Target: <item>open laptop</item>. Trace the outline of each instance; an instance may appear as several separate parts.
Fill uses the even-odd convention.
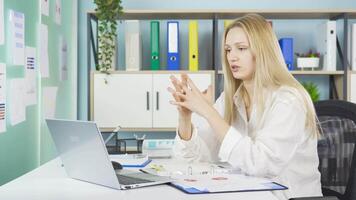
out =
[[[117,189],[128,189],[147,186],[167,183],[171,181],[169,178],[157,176],[131,170],[114,170],[114,169],[110,160],[102,137],[96,123],[87,121],[76,121],[52,119],[46,119],[47,124],[58,152],[68,176],[72,178]]]

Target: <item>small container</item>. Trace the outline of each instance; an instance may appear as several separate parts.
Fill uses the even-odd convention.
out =
[[[297,67],[300,68],[315,68],[319,67],[319,60],[321,60],[317,57],[298,57],[297,60]]]

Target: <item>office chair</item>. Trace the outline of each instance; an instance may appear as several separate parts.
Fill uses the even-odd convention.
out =
[[[337,100],[327,100],[323,101],[319,101],[315,103],[316,115],[317,113],[321,135],[318,142],[319,168],[321,175],[322,192],[324,197],[312,197],[294,198],[290,200],[356,200],[356,187],[355,183],[356,179],[356,150],[355,146],[356,136],[356,104],[345,101]]]
[[[356,136],[356,104],[350,102],[339,100],[323,100],[315,103],[315,107],[318,118],[321,131],[321,137],[318,142],[319,168],[321,175],[322,191],[324,196],[334,196],[341,200],[356,200],[356,187],[355,183],[356,179],[356,150],[355,146]]]

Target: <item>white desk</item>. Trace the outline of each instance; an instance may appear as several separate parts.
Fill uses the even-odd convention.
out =
[[[129,190],[117,190],[89,183],[68,178],[64,170],[61,166],[61,162],[59,158],[57,158],[22,176],[0,187],[0,199],[23,200],[78,200],[82,199],[89,200],[105,199],[106,200],[141,200],[139,199],[148,200],[163,200],[170,199],[168,200],[201,199],[220,199],[229,200],[227,199],[242,200],[276,200],[276,197],[273,196],[271,192],[251,192],[231,193],[209,194],[196,194],[192,195],[186,194],[179,190],[168,185],[163,185],[140,188]]]

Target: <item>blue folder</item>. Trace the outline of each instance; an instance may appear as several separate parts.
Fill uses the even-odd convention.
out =
[[[287,66],[288,70],[293,70],[294,53],[293,48],[293,38],[281,38],[279,41],[279,43],[284,59]]]
[[[167,70],[179,70],[180,61],[179,48],[179,22],[175,21],[168,21],[167,24]]]
[[[215,193],[220,193],[239,192],[244,192],[263,191],[268,191],[281,190],[285,190],[289,188],[287,187],[275,182],[270,182],[262,184],[267,187],[261,188],[253,188],[241,190],[228,190],[210,191],[206,189],[202,190],[192,187],[183,185],[176,182],[172,182],[169,184],[184,192],[190,194],[196,194]]]
[[[140,168],[144,167],[149,164],[149,163],[153,160],[149,159],[148,160],[141,164],[136,165],[122,164],[122,167],[127,168]]]

